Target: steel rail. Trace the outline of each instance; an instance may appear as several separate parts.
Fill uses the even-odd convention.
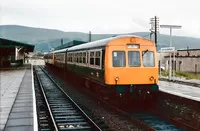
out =
[[[50,114],[52,121],[56,131],[58,131],[58,128],[56,124],[55,120],[53,116],[53,113],[52,112],[49,104],[45,93],[43,89],[43,86],[40,79],[37,74],[37,71],[35,74],[38,81],[40,87],[42,91],[46,104],[48,108],[48,110]]]
[[[98,131],[102,131],[100,127],[85,113],[79,106],[74,100],[73,102],[73,100],[60,86],[56,83],[54,79],[51,78],[41,66],[38,67],[45,73],[45,74],[58,88],[59,89],[63,92],[61,93],[64,93],[69,100],[77,107],[80,112],[81,110],[81,112],[89,121]]]

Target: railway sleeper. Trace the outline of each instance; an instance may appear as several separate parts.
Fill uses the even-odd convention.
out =
[[[60,123],[65,122],[84,122],[85,121],[84,118],[74,119],[75,118],[71,119],[63,118],[61,119],[56,119],[56,122]]]

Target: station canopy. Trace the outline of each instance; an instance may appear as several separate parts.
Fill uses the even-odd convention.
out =
[[[6,39],[2,38],[0,38],[0,48],[8,48],[23,47],[24,48],[26,52],[33,52],[35,46],[33,45],[31,45],[29,44],[16,41]]]

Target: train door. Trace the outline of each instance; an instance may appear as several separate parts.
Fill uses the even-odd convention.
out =
[[[68,58],[67,51],[69,50],[66,50],[65,53],[65,59],[64,66],[64,70],[67,71],[67,64]]]

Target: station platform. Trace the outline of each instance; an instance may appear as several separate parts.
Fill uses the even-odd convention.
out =
[[[180,82],[189,83],[193,84],[200,85],[200,80],[194,79],[187,79],[183,77],[174,77],[174,79],[173,77],[174,81]],[[159,80],[160,79],[168,80],[168,77],[166,76],[159,76]],[[172,80],[171,82],[173,82]]]
[[[36,108],[35,101],[35,95],[33,79],[33,69],[31,65],[27,65],[22,68],[1,70],[0,73],[0,86],[1,90],[0,115],[0,131],[31,131],[36,130],[37,122]]]
[[[198,87],[181,84],[178,84],[173,82],[163,81],[159,80],[158,84],[159,86],[159,90],[163,92],[177,96],[178,96],[189,99],[199,102],[200,102],[200,88]]]

